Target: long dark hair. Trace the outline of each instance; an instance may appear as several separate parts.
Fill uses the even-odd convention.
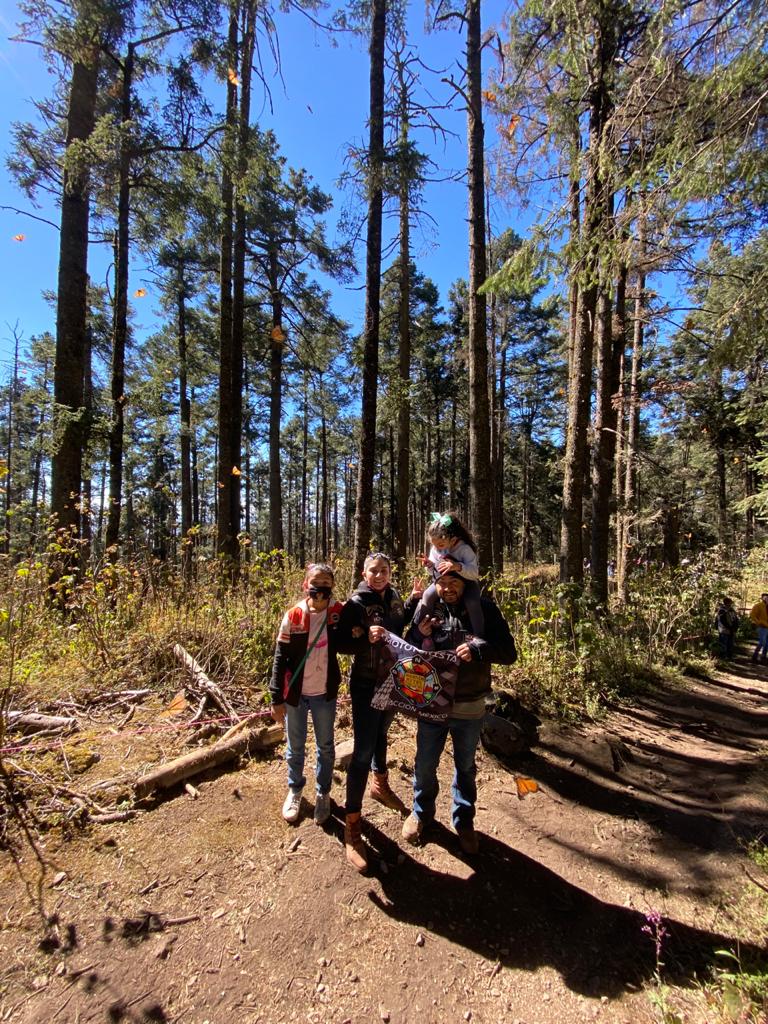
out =
[[[451,510],[444,514],[434,513],[427,531],[431,541],[441,537],[456,538],[465,543],[477,554],[477,548],[476,543],[456,512]]]

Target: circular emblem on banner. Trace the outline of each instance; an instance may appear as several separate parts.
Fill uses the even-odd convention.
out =
[[[392,669],[392,676],[396,690],[404,697],[418,707],[425,707],[432,703],[442,689],[438,674],[429,662],[418,656],[415,656],[398,661]]]

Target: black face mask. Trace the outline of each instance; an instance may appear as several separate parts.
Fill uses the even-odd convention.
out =
[[[326,586],[308,586],[308,595],[313,598],[321,598],[325,600],[329,599],[332,592],[332,587]]]

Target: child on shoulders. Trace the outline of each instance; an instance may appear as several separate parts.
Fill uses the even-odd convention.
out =
[[[439,599],[434,582],[441,574],[450,571],[458,572],[464,582],[463,601],[469,616],[473,633],[482,638],[484,627],[484,618],[480,600],[479,569],[476,544],[467,529],[454,512],[444,513],[433,513],[426,534],[430,545],[428,556],[422,562],[432,572],[433,582],[425,591],[421,600],[421,607],[431,616]]]

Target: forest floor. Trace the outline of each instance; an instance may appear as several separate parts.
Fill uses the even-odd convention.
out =
[[[759,1009],[722,1013],[703,980],[717,950],[733,950],[745,962],[765,962],[755,911],[761,893],[746,877],[756,869],[744,851],[749,839],[768,835],[768,670],[741,655],[728,671],[641,695],[633,706],[614,707],[599,724],[541,726],[539,746],[512,766],[479,752],[478,857],[464,858],[449,824],[450,756],[443,757],[437,826],[422,847],[409,847],[400,838],[400,817],[368,801],[364,810],[372,864],[365,878],[347,867],[342,847],[343,772],[334,781],[334,815],[324,828],[313,825],[309,800],[296,827],[281,821],[286,769],[279,752],[199,782],[196,800],[181,788],[131,822],[91,827],[67,837],[49,831],[41,851],[48,865],[41,890],[45,914],[55,914],[52,934],[41,944],[40,910],[35,908],[36,859],[26,851],[20,865],[0,862],[0,1022],[180,1022],[184,1024],[280,1024],[295,1021],[359,1024],[461,1024],[574,1024],[578,1022],[703,1022],[764,1019]],[[170,757],[183,748],[172,728],[141,733],[136,725],[159,723],[159,706],[146,703],[126,728],[103,727],[83,740],[102,757],[79,778],[77,786]],[[391,778],[406,800],[414,749],[413,724],[399,719],[392,728]],[[535,779],[540,790],[519,800],[514,780],[518,774]],[[348,712],[341,711],[338,740],[349,734]]]

